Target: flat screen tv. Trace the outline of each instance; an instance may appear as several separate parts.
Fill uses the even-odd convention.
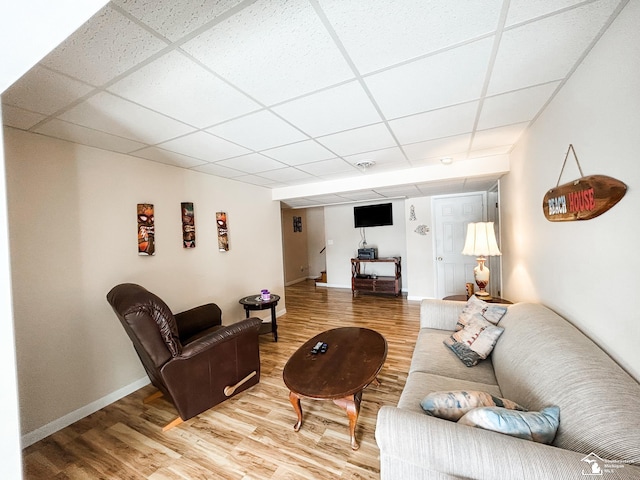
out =
[[[393,225],[392,206],[391,202],[390,203],[382,204],[359,206],[354,207],[354,227],[356,228],[380,226]]]

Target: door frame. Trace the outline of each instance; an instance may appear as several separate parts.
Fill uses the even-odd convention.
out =
[[[499,247],[501,244],[500,239],[501,235],[499,217],[500,219],[499,198],[499,180],[494,186],[485,191],[477,191],[452,194],[436,195],[432,196],[431,205],[434,233],[432,236],[432,250],[434,254],[432,258],[432,267],[434,287],[434,293],[437,299],[439,291],[436,239],[437,236],[435,230],[437,226],[435,222],[436,214],[434,200],[438,199],[460,197],[481,194],[483,203],[482,212],[482,222],[494,221],[496,230],[496,235]],[[500,256],[488,258],[492,262],[489,267],[492,274],[491,280],[489,284],[489,290],[492,295],[499,296],[498,293],[502,291],[502,264]],[[494,216],[488,214],[488,202],[492,196],[497,195],[496,201],[498,204],[495,214],[496,219],[489,219]]]

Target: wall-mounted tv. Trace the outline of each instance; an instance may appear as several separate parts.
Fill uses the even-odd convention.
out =
[[[356,228],[380,226],[393,225],[392,204],[387,202],[386,204],[382,204],[359,206],[354,207],[354,227]]]

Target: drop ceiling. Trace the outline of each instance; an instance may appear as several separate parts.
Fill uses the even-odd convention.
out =
[[[495,0],[473,1],[429,0],[274,0],[252,1],[224,0],[113,0],[3,94],[3,124],[19,129],[272,189],[274,198],[291,207],[487,190],[508,170],[508,153],[557,93],[628,0]],[[451,157],[452,165],[441,165],[440,158]],[[364,161],[373,163],[368,169],[357,165]]]

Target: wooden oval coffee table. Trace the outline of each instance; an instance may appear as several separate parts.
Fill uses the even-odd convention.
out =
[[[387,343],[384,337],[377,332],[366,328],[344,327],[326,331],[305,342],[290,358],[284,368],[283,375],[284,382],[290,391],[289,399],[298,418],[293,430],[299,431],[303,417],[300,401],[302,397],[318,400],[331,400],[346,411],[349,421],[351,447],[356,451],[359,447],[354,434],[359,413],[363,390],[370,384],[377,381],[377,375],[382,368],[387,354]],[[311,350],[319,341],[329,344],[326,353],[313,354]]]

